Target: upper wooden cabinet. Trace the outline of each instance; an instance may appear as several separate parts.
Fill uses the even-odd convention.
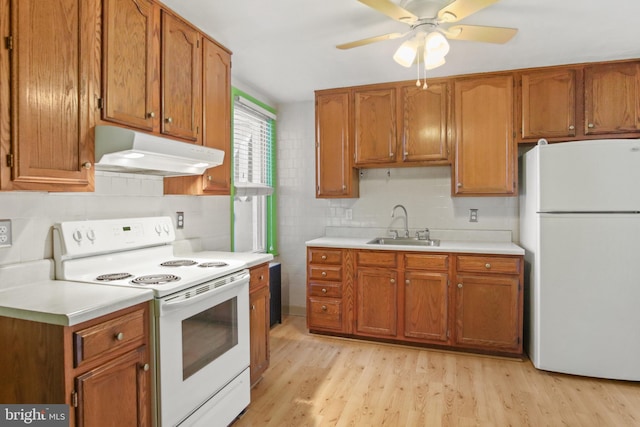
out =
[[[7,45],[0,50],[0,115],[0,190],[79,191],[93,191],[94,177],[92,166],[94,159],[93,129],[95,119],[94,110],[99,84],[95,64],[99,62],[99,32],[100,2],[96,0],[53,0],[49,1],[13,0],[0,4],[0,29]]]
[[[397,156],[397,127],[396,88],[381,88],[368,90],[358,90],[354,91],[355,162],[356,166],[394,162]]]
[[[222,165],[209,169],[201,176],[191,176],[164,178],[164,194],[219,195],[229,195],[231,190],[231,88],[229,83],[231,79],[231,54],[225,49],[207,38],[202,38],[202,102],[203,130],[202,141],[204,146],[221,150],[225,152],[224,160]]]
[[[516,155],[513,126],[513,76],[509,74],[456,80],[454,84],[455,88],[455,117],[455,157],[452,184],[452,193],[457,196],[466,195],[483,196],[516,195]]]
[[[448,121],[449,110],[448,93],[448,83],[437,81],[429,84],[427,89],[416,87],[415,83],[386,84],[354,89],[355,164],[358,167],[386,167],[413,166],[433,164],[449,164]]]
[[[316,198],[347,198],[358,197],[358,172],[352,166],[351,127],[349,107],[350,103],[350,96],[349,91],[318,91],[316,97]]]
[[[427,90],[410,83],[400,87],[401,105],[401,133],[402,161],[408,164],[412,162],[427,162],[433,164],[441,163],[449,164],[449,140],[448,136],[449,110],[449,84],[445,82],[429,83]]]
[[[102,119],[148,131],[158,132],[160,120],[159,87],[160,52],[159,48],[160,8],[152,0],[103,0],[103,52],[102,73],[103,95]]]
[[[603,64],[586,66],[584,70],[585,90],[585,116],[584,131],[585,135],[623,134],[629,133],[636,134],[640,132],[640,63],[636,62],[624,63]]]
[[[579,126],[576,121],[576,69],[566,69],[562,68],[539,71],[524,72],[521,76],[521,89],[520,102],[521,124],[520,140],[527,140],[536,141],[540,138],[557,138],[574,137]]]
[[[161,45],[162,56],[161,67],[161,79],[162,89],[161,94],[162,112],[161,133],[177,137],[200,143],[201,139],[200,127],[201,121],[202,84],[201,75],[202,71],[201,40],[201,35],[197,30],[182,20],[163,10],[161,14],[162,18]]]

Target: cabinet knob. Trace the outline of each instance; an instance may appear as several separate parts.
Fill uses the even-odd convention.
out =
[[[321,308],[322,311],[327,311],[327,307],[326,305],[322,305]]]
[[[459,289],[462,289],[463,286],[462,283],[458,283],[457,286]]]
[[[410,284],[410,280],[408,278],[406,281],[405,279],[405,284],[408,285]]]
[[[260,275],[259,278],[260,281],[263,281],[264,279],[264,275]]]
[[[588,129],[589,127],[590,129],[595,127],[596,126],[592,123],[589,123],[588,125]]]
[[[327,258],[327,256],[326,255],[322,255],[321,258],[322,260],[326,260]]]
[[[462,187],[462,183],[457,183],[457,187],[459,188]]]
[[[171,124],[173,120],[172,121],[172,117],[167,117],[166,119],[165,117],[165,122],[169,124]]]
[[[569,128],[569,130],[574,130],[575,128],[575,126],[574,125],[570,125]]]
[[[251,310],[255,310],[256,308],[255,304],[251,304]]]
[[[394,155],[393,151],[392,153],[391,151],[389,154],[389,157],[393,157]]]
[[[486,269],[490,269],[491,268],[491,264],[490,263],[486,263],[485,266]]]
[[[327,273],[324,271],[320,274],[324,277],[326,277]]]
[[[148,363],[145,363],[145,364],[141,366],[141,369],[145,371],[147,371],[151,368],[150,367]]]
[[[121,332],[120,332],[116,334],[115,337],[116,340],[121,341],[124,339],[124,334]]]
[[[82,168],[86,169],[88,170],[92,168],[92,163],[90,162],[86,162],[82,164]]]
[[[211,175],[208,175],[207,178],[208,181],[212,181],[213,179]]]
[[[396,282],[395,279],[390,279],[390,283],[394,284]]]
[[[344,183],[342,186],[342,190],[346,190],[347,188],[347,187]]]
[[[326,288],[322,288],[321,291],[321,292],[326,294],[327,293],[327,289]]]
[[[148,118],[155,118],[155,113],[152,111],[147,114]]]

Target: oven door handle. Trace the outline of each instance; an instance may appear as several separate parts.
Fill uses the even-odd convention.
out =
[[[172,311],[194,304],[203,300],[214,296],[213,292],[223,287],[218,287],[212,286],[209,290],[199,293],[194,290],[193,291],[185,292],[173,298],[176,301],[162,301],[160,305],[160,314],[166,313]],[[249,283],[249,273],[238,278],[235,281],[224,286],[224,288],[229,289],[229,287],[238,287]],[[192,296],[186,296],[191,293],[196,295]]]

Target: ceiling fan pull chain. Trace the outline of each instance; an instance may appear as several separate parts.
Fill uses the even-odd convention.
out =
[[[426,90],[428,88],[427,79],[427,71],[426,66],[425,64],[424,71],[424,83],[422,87],[423,90]]]
[[[416,87],[420,87],[421,86],[420,75],[420,66],[419,53],[418,53],[415,60],[417,69],[417,74]]]

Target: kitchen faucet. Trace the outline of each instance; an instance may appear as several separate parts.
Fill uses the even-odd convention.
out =
[[[401,208],[404,212],[404,237],[407,238],[409,237],[408,222],[408,214],[406,209],[403,205],[399,204],[398,204],[393,207],[391,214],[391,217],[394,218],[395,216],[395,211],[397,208]]]

